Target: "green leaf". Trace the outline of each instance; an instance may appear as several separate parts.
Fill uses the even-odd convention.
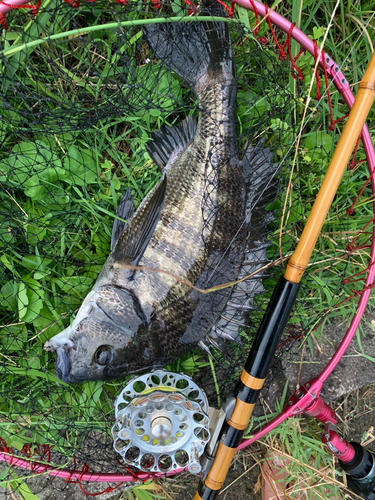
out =
[[[23,368],[19,367],[15,367],[11,365],[0,365],[0,372],[10,372],[16,375],[27,376],[31,378],[41,378],[50,382],[57,383],[64,386],[69,387],[69,385],[57,378],[54,374],[47,372],[39,371],[41,370]]]
[[[92,243],[95,245],[97,253],[98,255],[98,249],[106,255],[110,252],[110,237],[103,231],[99,231],[97,232],[93,232],[91,239]]]
[[[257,120],[264,115],[266,111],[270,110],[270,105],[266,97],[259,98],[259,94],[250,89],[245,92],[240,90],[238,93],[238,113],[240,117],[247,121]]]
[[[196,361],[203,358],[202,357],[201,355],[195,355],[190,357],[186,360],[181,362],[181,369],[183,372],[187,372],[189,373],[200,368],[202,368],[211,364],[209,363]]]
[[[35,200],[39,200],[43,199],[43,195],[44,195],[46,191],[45,187],[41,186],[34,186],[36,187],[32,187],[25,190],[25,194],[31,198]]]
[[[39,256],[35,255],[27,255],[23,257],[21,261],[21,265],[25,268],[31,271],[37,270],[43,272],[52,262],[53,264],[53,260],[45,257],[41,258]]]
[[[171,2],[171,6],[174,13],[178,15],[181,15],[182,10],[181,5],[181,0],[173,0],[175,1]]]
[[[44,290],[40,290],[38,294],[30,288],[27,290],[28,304],[27,310],[23,317],[23,321],[28,322],[33,322],[38,316],[43,306],[43,301],[41,297],[41,293]]]
[[[36,245],[43,240],[47,233],[46,228],[36,226],[35,224],[26,224],[27,242],[31,245],[35,246]]]
[[[23,480],[19,479],[13,469],[10,472],[11,476],[17,480],[13,481],[9,484],[13,487],[12,488],[16,489],[17,493],[21,495],[24,500],[39,500],[39,497],[33,494],[33,493],[28,486]]]
[[[72,277],[53,278],[51,281],[57,285],[63,292],[67,293],[81,297],[86,294],[87,294],[91,287],[93,282],[94,281],[86,276],[70,276]]]
[[[324,34],[326,29],[325,27],[321,27],[317,28],[318,27],[313,27],[313,39],[315,40],[319,40]]]
[[[325,294],[328,306],[330,306],[332,304],[333,298],[328,284],[322,281],[318,276],[314,275],[311,276],[311,277],[318,285],[320,290]]]
[[[139,30],[129,41],[129,45],[135,44],[135,43],[142,35],[142,30]]]
[[[20,450],[21,450],[23,445],[27,442],[23,437],[23,436],[13,434],[8,437],[6,441],[7,441],[7,444],[13,448]],[[6,487],[7,486],[7,482],[3,482],[1,486]],[[16,488],[17,486],[18,485],[14,484]]]
[[[248,9],[245,9],[244,7],[237,5],[235,7],[238,14],[239,19],[246,27],[250,29],[249,13]]]
[[[12,231],[11,223],[4,218],[4,219],[0,220],[0,245],[6,244],[3,246],[6,246],[14,237],[14,235]]]
[[[20,283],[18,291],[18,304],[19,320],[22,321],[27,312],[28,301],[27,288],[25,283]]]
[[[2,353],[10,353],[19,351],[23,350],[25,344],[28,338],[28,334],[26,326],[24,324],[18,325],[7,326],[1,330],[1,336],[0,336],[2,347]]]
[[[52,210],[60,209],[64,209],[66,204],[69,203],[70,199],[69,193],[67,191],[63,186],[50,186],[49,184],[46,195],[43,198],[42,203],[47,207]]]
[[[2,481],[8,474],[10,469],[10,465],[9,467],[5,467],[0,473],[0,481]],[[0,482],[0,486],[5,487],[1,484]]]
[[[88,184],[97,182],[98,176],[96,160],[91,152],[86,149],[78,149],[73,145],[68,149],[65,159],[64,157],[65,177],[66,182],[67,182],[81,186]]]
[[[135,496],[138,500],[154,500],[154,496],[153,495],[151,496],[148,492],[143,490],[143,489],[134,488],[132,491]]]
[[[61,167],[61,162],[55,153],[43,142],[39,140],[35,140],[34,142],[23,142],[16,144],[13,148],[11,153],[8,158],[8,173],[17,181],[22,184],[27,180],[36,176],[52,165],[56,167]],[[31,182],[35,184],[35,179]],[[1,170],[4,168],[2,163]]]
[[[8,163],[0,162],[0,181],[4,182],[7,178],[7,175],[10,171],[11,170],[9,165]]]
[[[33,355],[35,356],[28,354],[27,358],[21,358],[20,362],[20,366],[22,366],[29,370],[29,369],[33,369],[38,370],[41,368],[41,365],[39,356]]]
[[[311,132],[302,142],[302,147],[307,149],[310,151],[309,156],[312,156],[312,158],[321,158],[331,154],[333,147],[333,139],[332,135],[322,132],[324,133]]]
[[[367,359],[372,362],[375,363],[375,358],[363,353],[360,353],[360,355],[366,359]]]
[[[24,282],[20,283],[18,291],[18,303],[19,319],[26,322],[31,322],[38,317],[39,313],[43,306],[44,290],[40,288],[39,282],[31,278],[27,278]]]
[[[155,117],[159,117],[161,115],[161,111],[158,109],[149,109],[148,111],[151,116]]]
[[[61,325],[56,323],[56,319],[51,311],[45,303],[40,311],[39,310],[39,315],[32,322],[35,329],[39,332],[43,330],[43,333],[40,334],[39,338],[41,342],[45,342],[55,335],[61,331]]]
[[[56,200],[56,197],[65,198],[66,194],[62,186],[56,185],[57,181],[66,180],[67,172],[62,168],[58,166],[53,168],[49,167],[25,180],[24,185],[26,187],[25,192],[26,195],[35,200],[41,200],[45,198],[45,193],[47,192],[50,199],[60,205],[61,200]],[[61,165],[61,162],[54,153],[51,158],[51,162]],[[66,204],[66,201],[61,202]]]
[[[17,302],[18,282],[10,281],[6,283],[1,287],[0,300],[0,307],[10,311],[17,311]]]

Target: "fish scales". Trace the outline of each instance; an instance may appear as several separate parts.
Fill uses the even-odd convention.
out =
[[[169,174],[164,204],[159,223],[140,264],[145,267],[170,270],[176,275],[198,285],[198,277],[203,274],[202,287],[208,286],[207,275],[215,262],[220,260],[235,237],[237,246],[235,256],[231,247],[232,273],[228,269],[228,258],[225,259],[226,277],[228,281],[236,278],[243,250],[244,241],[237,234],[244,219],[244,182],[235,139],[236,124],[233,103],[235,96],[233,77],[226,82],[210,87],[199,96],[202,110],[213,109],[210,114],[204,113],[198,125],[195,139]],[[208,317],[202,314],[212,302],[210,298],[197,297],[196,292],[167,275],[146,271],[140,278],[133,281],[132,288],[139,298],[144,311],[153,304],[153,314],[163,326],[163,335],[156,340],[160,343],[160,363],[165,364],[171,360],[171,344],[176,353],[173,357],[178,357],[203,337],[209,324]],[[204,242],[205,217],[196,217],[202,210],[206,212],[206,218],[214,218]],[[214,186],[209,198],[210,204],[202,207],[202,200],[208,191],[207,180]],[[202,316],[203,320],[191,322],[194,311],[196,316]],[[201,302],[200,306],[195,306],[196,302]]]
[[[183,26],[177,24],[151,25],[144,28],[146,39],[151,48],[162,61],[188,83],[198,98],[199,112],[197,125],[191,116],[178,125],[158,132],[149,146],[149,152],[161,169],[162,177],[135,212],[128,191],[119,206],[128,213],[118,213],[119,217],[129,219],[126,225],[114,224],[112,250],[92,290],[86,297],[71,326],[45,343],[46,350],[57,351],[56,375],[67,382],[116,378],[154,367],[164,366],[185,353],[203,339],[223,311],[232,292],[230,288],[204,295],[171,275],[151,270],[156,268],[167,271],[200,288],[207,288],[234,280],[238,277],[245,254],[245,245],[248,228],[246,221],[246,187],[242,164],[239,160],[236,114],[236,80],[228,24],[216,22],[205,22]],[[128,265],[142,266],[142,270],[130,271]],[[192,40],[200,46],[192,52]]]

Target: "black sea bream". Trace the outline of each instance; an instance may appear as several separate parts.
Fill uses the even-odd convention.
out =
[[[236,110],[236,78],[228,22],[200,22],[154,24],[143,28],[146,41],[154,53],[194,91],[199,103],[198,121],[190,116],[177,125],[157,131],[148,148],[149,154],[160,168],[162,174],[159,181],[142,202],[135,213],[130,191],[126,193],[116,214],[127,220],[127,224],[116,222],[113,229],[112,250],[92,290],[85,299],[72,325],[45,343],[45,350],[57,352],[56,375],[66,382],[119,378],[138,371],[165,366],[188,351],[204,338],[228,311],[228,305],[233,299],[232,288],[204,295],[169,274],[154,271],[149,268],[165,270],[200,288],[206,288],[235,280],[243,272],[247,239],[250,233],[250,208],[256,184],[269,175],[272,164],[268,155],[268,163],[255,176],[248,158],[256,158],[255,149],[242,163],[239,159]],[[130,270],[126,265],[143,266],[143,270]]]

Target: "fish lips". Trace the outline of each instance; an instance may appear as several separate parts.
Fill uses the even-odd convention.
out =
[[[55,366],[56,376],[61,380],[67,383],[71,382],[70,378],[70,374],[72,365],[76,352],[76,344],[70,345],[66,344],[61,346],[56,350],[57,358]]]
[[[74,342],[70,341],[69,342],[58,345],[60,346],[49,345],[49,342],[46,343],[44,347],[46,351],[55,351],[57,356],[55,367],[56,376],[62,381],[67,383],[71,382],[70,377],[71,368],[72,366],[77,349],[77,346]]]

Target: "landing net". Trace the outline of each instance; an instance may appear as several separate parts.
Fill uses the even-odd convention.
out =
[[[161,173],[145,149],[154,131],[180,122],[189,115],[198,116],[197,98],[186,84],[157,57],[147,43],[141,26],[150,20],[174,18],[181,23],[196,9],[194,4],[91,1],[71,2],[52,0],[30,9],[13,10],[2,22],[1,82],[0,241],[1,250],[0,287],[1,345],[0,433],[3,462],[21,466],[20,458],[71,471],[70,479],[80,482],[94,472],[134,475],[113,450],[110,430],[114,420],[113,401],[128,379],[67,385],[55,377],[55,355],[42,350],[44,343],[69,326],[93,285],[110,253],[112,227],[117,205],[129,188],[136,208],[159,180]],[[283,265],[296,245],[330,159],[348,108],[337,92],[332,107],[327,68],[316,72],[314,56],[301,52],[291,53],[291,31],[283,46],[274,44],[271,30],[261,36],[229,16],[219,5],[212,14],[228,17],[237,82],[238,143],[241,159],[248,153],[258,169],[270,168],[267,183],[252,182],[252,215],[248,239],[250,243],[238,278],[251,277],[228,290],[212,292],[210,305],[216,316],[208,339],[169,365],[171,371],[188,373],[205,390],[211,404],[217,407],[238,378],[276,281],[283,272]],[[351,302],[363,293],[367,273],[374,215],[365,154],[360,144],[338,190],[303,283],[300,296],[279,347],[268,386],[281,376],[282,365],[299,359],[298,346],[333,317],[351,315]],[[212,266],[211,283],[227,283],[225,267]],[[43,465],[17,468],[17,476],[34,476],[44,471]],[[355,176],[364,188],[358,193],[348,192],[349,181]],[[314,73],[318,83],[313,86],[313,97],[319,97],[308,102],[309,82]],[[64,482],[54,478],[52,488],[63,489]],[[39,482],[37,494],[42,495],[46,482]],[[210,206],[209,181],[204,206]],[[14,480],[6,468],[2,479]],[[207,357],[206,349],[210,349],[214,358]]]

